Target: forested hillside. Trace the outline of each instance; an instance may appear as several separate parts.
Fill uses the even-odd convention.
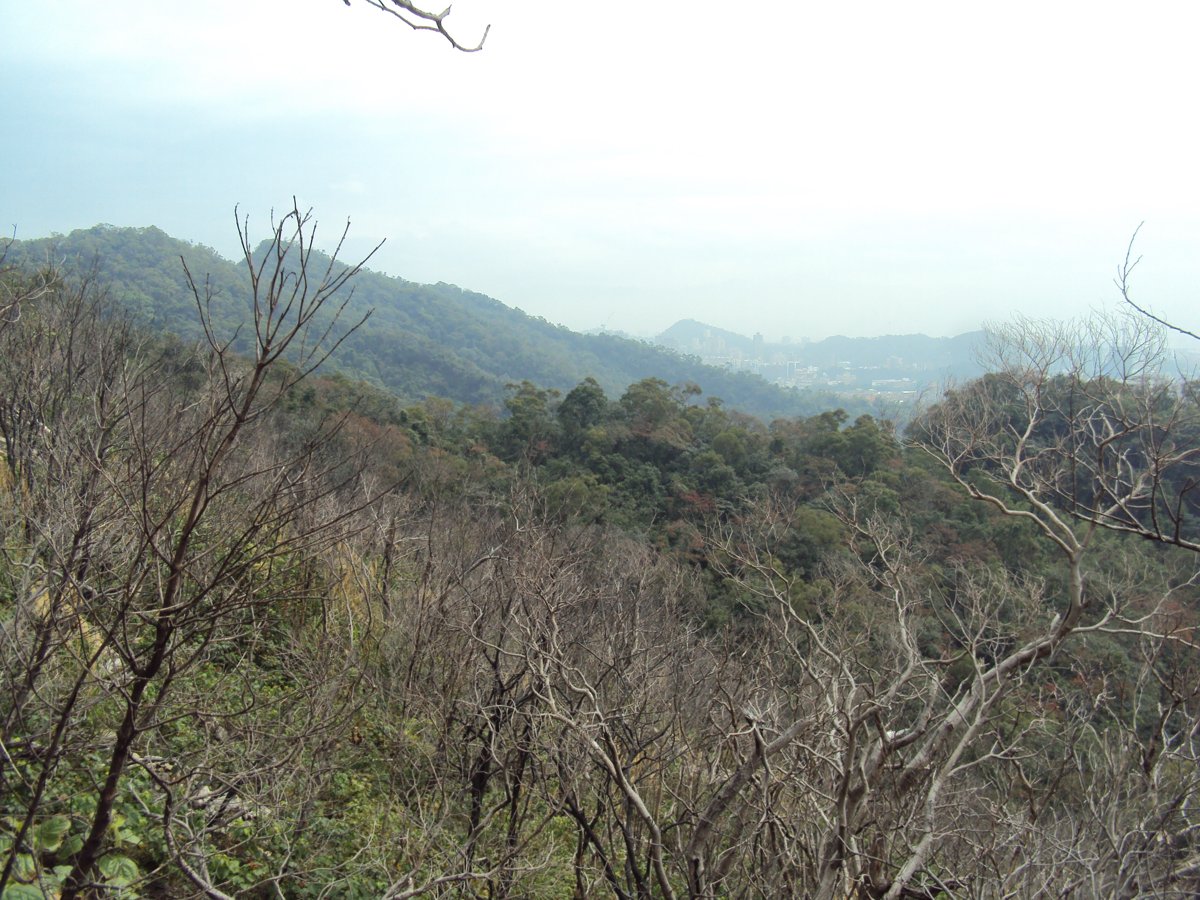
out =
[[[296,211],[241,277],[214,258],[213,303],[193,305],[191,341],[143,327],[178,289],[139,280],[148,305],[130,317],[131,284],[113,261],[114,300],[85,271],[30,268],[17,253],[0,262],[0,892],[2,897],[560,898],[1194,896],[1200,889],[1200,658],[1196,644],[1200,402],[1194,385],[1164,374],[1162,334],[1145,318],[1112,319],[1089,331],[1047,324],[996,331],[993,371],[933,403],[903,436],[874,418],[837,409],[760,421],[654,376],[615,389],[584,376],[566,388],[525,378],[503,393],[504,411],[384,390],[319,367],[326,352],[354,351],[359,309],[376,277],[295,256],[308,225]],[[429,317],[491,303],[447,288],[425,294]],[[203,299],[204,250],[192,247],[189,265]]]
[[[447,284],[422,285],[364,270],[357,278],[345,315],[356,320],[370,311],[372,316],[347,340],[330,364],[350,377],[365,380],[411,401],[433,395],[469,403],[498,403],[509,383],[527,381],[565,391],[590,376],[612,393],[646,377],[659,377],[671,384],[691,382],[732,407],[761,416],[812,414],[840,403],[832,394],[778,388],[752,375],[731,373],[646,343],[610,335],[583,335],[524,314],[488,297]],[[210,249],[173,238],[156,228],[119,228],[103,225],[50,238],[14,242],[9,251],[9,262],[25,265],[63,264],[79,272],[93,267],[119,306],[129,311],[136,323],[193,339],[201,336],[195,306],[180,260],[211,288],[210,317],[227,334],[246,324],[249,313],[244,266],[225,260]],[[311,265],[322,266],[326,260],[316,253]]]

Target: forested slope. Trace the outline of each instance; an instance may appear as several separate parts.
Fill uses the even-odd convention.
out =
[[[411,401],[432,395],[470,403],[498,403],[507,384],[526,380],[565,392],[588,376],[596,379],[606,390],[618,393],[642,378],[659,377],[671,384],[691,382],[733,407],[761,416],[811,414],[839,404],[834,395],[778,388],[752,375],[731,373],[646,343],[609,335],[584,335],[527,315],[486,296],[446,284],[422,285],[364,270],[357,278],[346,315],[356,319],[371,311],[370,319],[348,339],[330,365],[352,377],[366,380]],[[210,281],[212,319],[229,334],[248,317],[244,266],[224,259],[210,249],[172,238],[157,228],[119,228],[103,225],[62,236],[13,243],[8,260],[25,265],[60,263],[82,271],[93,265],[119,305],[145,326],[191,338],[200,337],[193,298],[180,261],[182,257],[197,282]],[[318,253],[312,266],[323,263]]]

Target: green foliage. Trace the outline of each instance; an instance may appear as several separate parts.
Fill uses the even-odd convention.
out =
[[[0,859],[5,859],[13,852],[12,881],[6,886],[2,895],[5,900],[31,898],[45,899],[57,897],[71,868],[69,862],[82,845],[81,822],[65,814],[58,814],[42,820],[29,829],[23,846],[14,848],[14,839],[22,824],[16,816],[6,816],[0,823]],[[141,870],[133,859],[121,852],[109,852],[100,861],[98,882],[107,897],[134,897],[138,894],[132,889],[142,878]],[[114,828],[114,846],[130,845],[130,838]]]

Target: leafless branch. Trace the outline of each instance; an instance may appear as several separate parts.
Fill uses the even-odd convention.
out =
[[[451,12],[451,7],[447,6],[443,11],[439,13],[422,9],[407,0],[364,0],[371,6],[395,17],[415,31],[433,31],[443,36],[454,48],[463,52],[475,52],[482,49],[490,30],[490,25],[486,26],[478,43],[472,46],[461,43],[447,30],[446,21]],[[345,5],[350,6],[352,0],[344,0]]]
[[[1144,222],[1138,225],[1129,242],[1123,263],[1118,268],[1116,277],[1114,281],[1126,303],[1140,314],[1148,318],[1162,326],[1196,340],[1200,340],[1200,335],[1160,317],[1132,299],[1131,292],[1131,276],[1142,257],[1133,258],[1133,246]]]

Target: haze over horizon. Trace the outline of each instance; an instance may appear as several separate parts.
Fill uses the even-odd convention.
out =
[[[1189,44],[1200,14],[1184,4],[1084,4],[1009,4],[1002,12],[950,3],[756,6],[754,20],[737,20],[724,6],[665,0],[625,15],[598,15],[594,5],[458,0],[451,22],[465,41],[493,25],[483,52],[466,56],[361,4],[214,1],[185,7],[137,0],[116,8],[69,0],[53,5],[9,4],[0,49],[10,139],[0,177],[0,220],[25,239],[97,224],[152,226],[234,256],[233,206],[249,215],[255,239],[266,234],[269,211],[298,197],[331,236],[352,219],[348,258],[388,238],[371,267],[418,282],[451,282],[572,328],[656,334],[683,317],[770,339],[899,333],[958,334],[1015,315],[1070,317],[1118,305],[1112,276],[1139,221],[1135,296],[1162,316],[1195,328],[1194,293],[1200,282],[1200,138],[1187,115],[1200,64]]]

